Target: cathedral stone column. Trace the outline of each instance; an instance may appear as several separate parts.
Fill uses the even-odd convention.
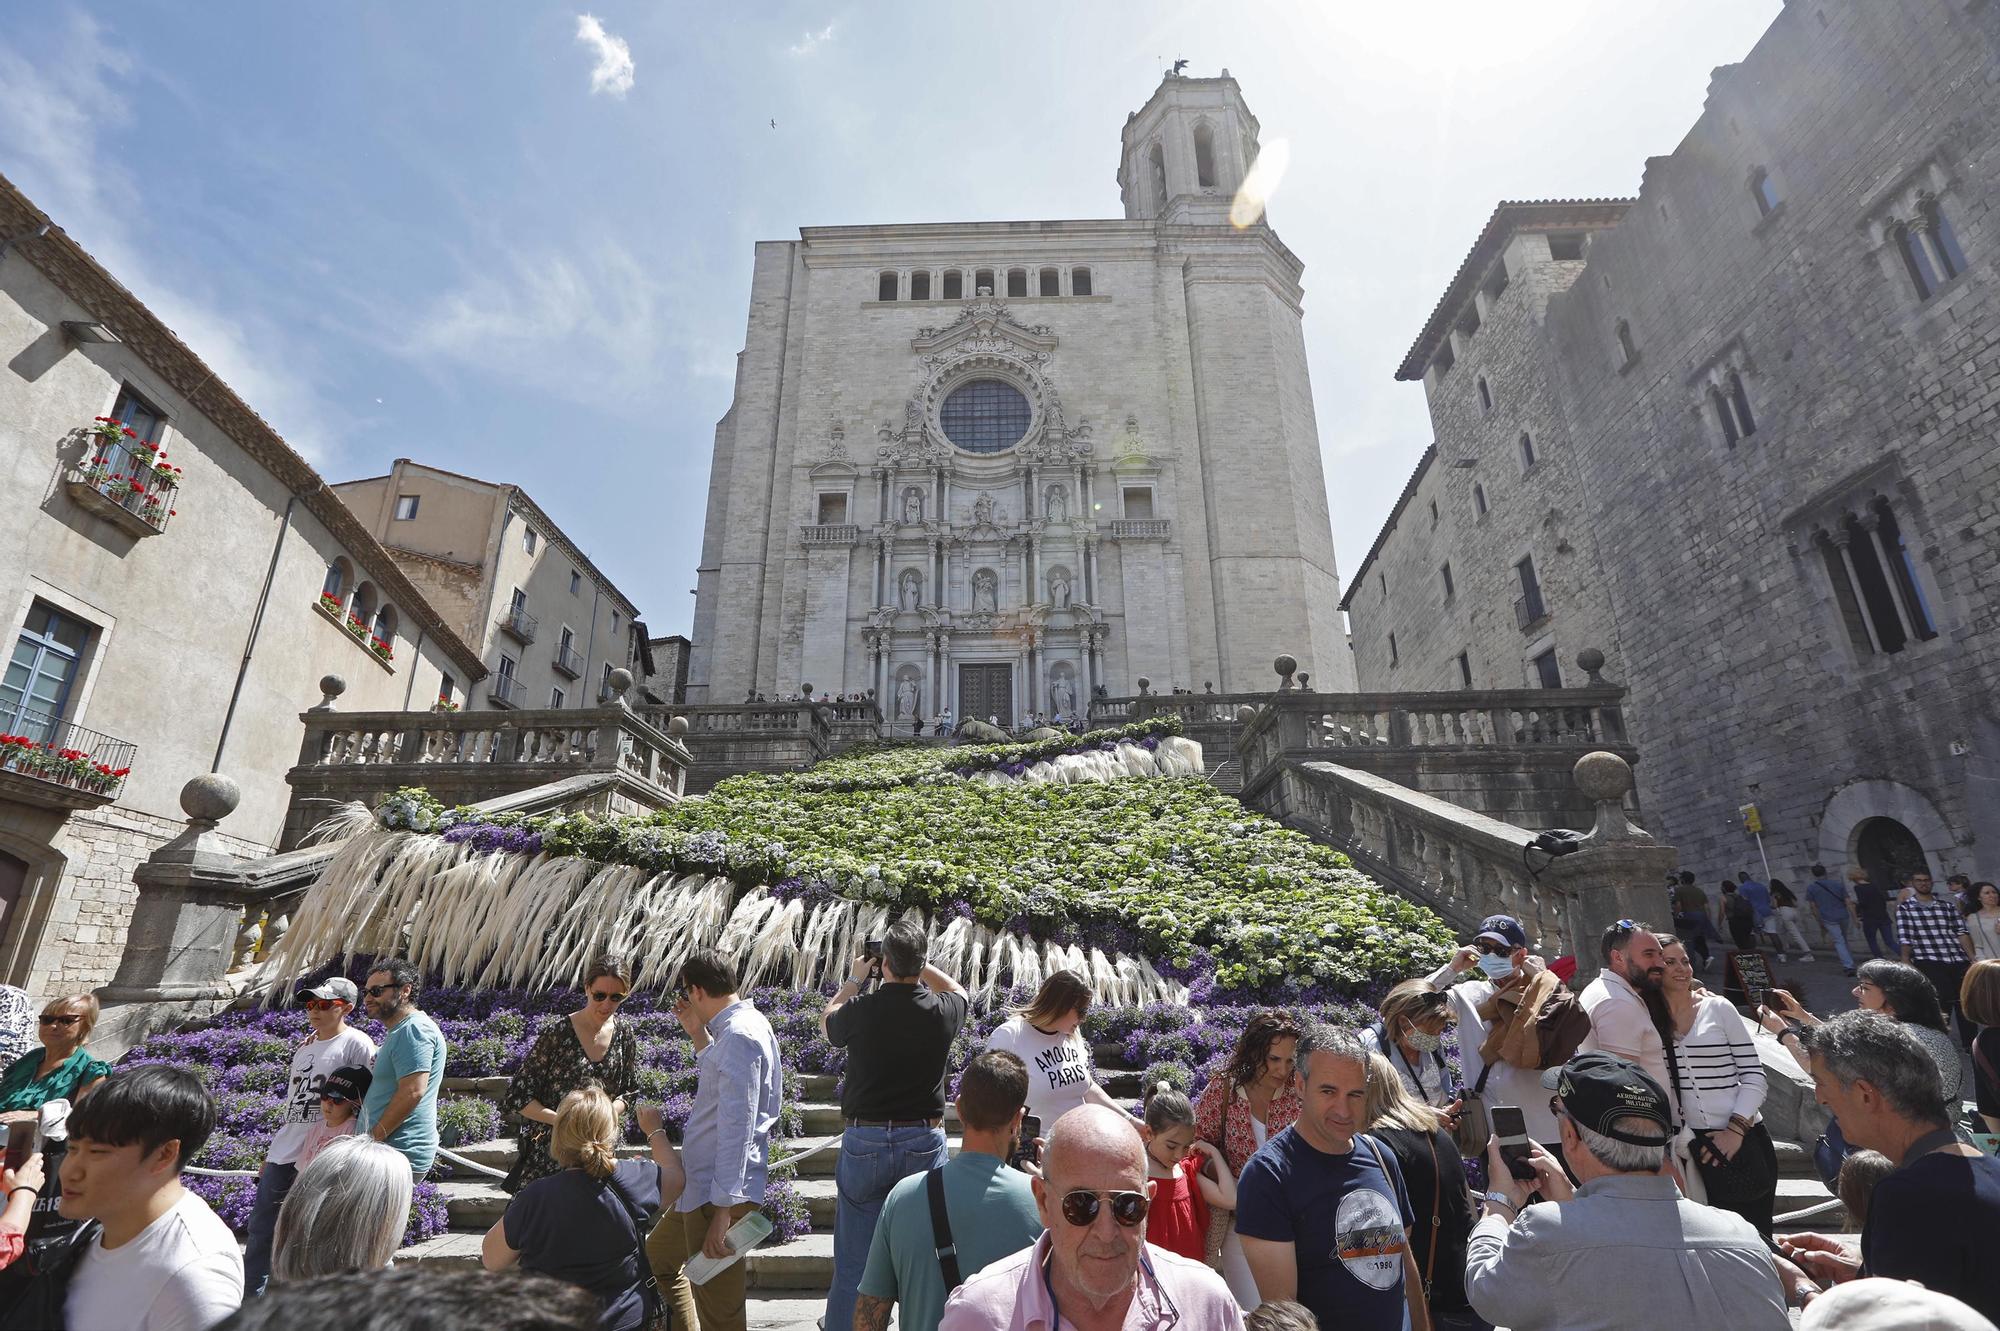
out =
[[[1092,535],[1087,535],[1083,540],[1084,556],[1085,599],[1091,605],[1099,605],[1097,557],[1098,539]]]
[[[1034,516],[1035,510],[1036,471],[1033,465],[1029,464],[1024,468],[1023,513],[1024,520]]]

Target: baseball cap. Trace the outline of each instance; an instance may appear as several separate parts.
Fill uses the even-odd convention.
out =
[[[335,976],[324,981],[314,988],[300,990],[301,995],[323,999],[337,999],[347,1002],[350,1006],[357,1005],[359,996],[357,986],[345,977]]]
[[[1635,1145],[1659,1145],[1674,1132],[1672,1104],[1665,1090],[1653,1077],[1631,1062],[1600,1051],[1578,1054],[1562,1066],[1544,1071],[1542,1084],[1557,1093],[1567,1114],[1582,1126],[1611,1139]],[[1615,1120],[1636,1116],[1659,1124],[1663,1132],[1661,1137],[1644,1137],[1612,1130]]]
[[[367,1068],[358,1064],[337,1069],[326,1077],[321,1087],[320,1098],[336,1098],[358,1103],[364,1098],[372,1083],[372,1072]]]
[[[1489,940],[1514,948],[1526,948],[1528,943],[1525,931],[1517,919],[1502,913],[1485,917],[1480,923],[1476,938]]]

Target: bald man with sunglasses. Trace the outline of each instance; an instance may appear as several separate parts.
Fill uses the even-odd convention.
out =
[[[1085,1104],[1061,1116],[1047,1136],[1042,1176],[1032,1181],[1037,1204],[1047,1231],[1033,1246],[993,1264],[958,1287],[946,1305],[938,1331],[1055,1331],[1063,1322],[1078,1331],[1243,1331],[1242,1315],[1223,1280],[1203,1264],[1145,1244],[1145,1226],[1153,1192],[1138,1124],[1129,1116],[1101,1106]]]

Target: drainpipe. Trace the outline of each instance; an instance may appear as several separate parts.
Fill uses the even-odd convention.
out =
[[[592,578],[593,602],[584,657],[584,672],[581,682],[585,691],[578,705],[594,708],[606,705],[591,691],[593,680],[590,669],[594,655],[595,633],[601,589]]]
[[[408,678],[406,685],[406,695],[403,711],[410,711],[413,698],[416,668],[421,659],[421,649],[424,643],[426,630],[420,626],[407,668]]]
[[[219,773],[226,743],[252,660],[274,582],[275,573],[290,526],[290,522],[298,497],[292,494],[288,501],[274,545],[258,605],[250,628],[234,685],[217,744],[211,770]]]

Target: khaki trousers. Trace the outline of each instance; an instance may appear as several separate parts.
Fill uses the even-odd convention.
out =
[[[746,1331],[746,1259],[741,1257],[701,1286],[692,1285],[682,1273],[683,1263],[699,1253],[718,1207],[706,1203],[693,1211],[667,1210],[646,1241],[646,1251],[662,1295],[672,1311],[675,1331]],[[731,1226],[757,1206],[747,1201],[728,1208]]]

